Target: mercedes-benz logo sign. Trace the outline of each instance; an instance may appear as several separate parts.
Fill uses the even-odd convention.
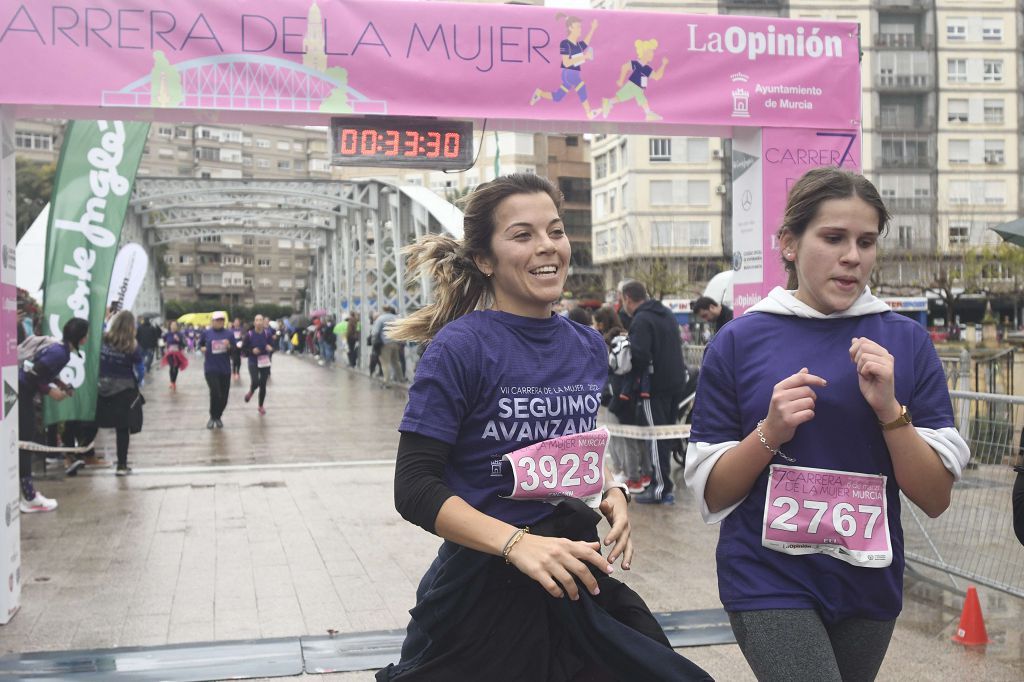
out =
[[[752,194],[750,190],[745,190],[742,195],[741,200],[741,205],[744,210],[749,211],[752,205]]]

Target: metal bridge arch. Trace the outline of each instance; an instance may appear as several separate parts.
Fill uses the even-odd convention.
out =
[[[371,313],[389,303],[403,316],[430,301],[429,281],[408,281],[401,248],[428,233],[445,233],[462,238],[462,214],[454,206],[423,187],[398,186],[377,180],[347,181],[165,178],[139,177],[136,181],[121,239],[142,243],[152,257],[153,246],[178,241],[192,241],[204,236],[233,234],[295,239],[306,243],[314,252],[305,304],[308,310],[322,308],[337,316],[354,309],[365,322]],[[154,269],[139,296],[159,305]]]

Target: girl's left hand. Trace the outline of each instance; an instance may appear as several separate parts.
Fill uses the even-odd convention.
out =
[[[627,501],[621,489],[613,488],[601,503],[600,510],[611,526],[611,530],[604,539],[604,546],[613,545],[607,561],[613,564],[621,555],[622,559],[621,566],[625,571],[630,569],[634,551],[631,538],[631,528],[628,516]]]
[[[854,337],[849,352],[851,359],[855,363],[858,376],[859,387],[863,396],[874,411],[879,421],[888,422],[898,418],[901,408],[895,397],[894,386],[894,357],[883,347],[870,339],[862,337]]]

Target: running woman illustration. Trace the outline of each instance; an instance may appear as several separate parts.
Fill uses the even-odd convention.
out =
[[[635,40],[635,47],[638,58],[622,64],[617,84],[619,89],[613,98],[602,98],[602,117],[607,118],[615,104],[631,100],[635,100],[645,113],[647,121],[662,120],[661,116],[652,111],[645,92],[650,79],[659,80],[663,77],[669,58],[663,57],[659,68],[655,71],[651,65],[659,42],[655,39],[648,40]]]
[[[591,109],[588,99],[586,85],[581,74],[581,64],[594,58],[594,49],[589,45],[599,22],[595,19],[591,22],[589,31],[585,38],[581,41],[582,21],[579,17],[558,13],[555,18],[559,20],[565,19],[568,36],[560,42],[561,68],[561,86],[550,93],[537,87],[529,103],[534,106],[541,98],[558,102],[571,92],[576,93],[583,107],[588,119],[594,119],[600,111]]]

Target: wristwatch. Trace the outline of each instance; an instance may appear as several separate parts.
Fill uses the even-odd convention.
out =
[[[912,425],[911,415],[905,405],[901,405],[901,413],[896,419],[887,423],[878,422],[882,431],[888,431],[908,425]]]
[[[609,484],[608,488],[603,491],[602,496],[602,501],[607,495],[607,493],[616,488],[621,490],[627,502],[627,504],[631,502],[631,496],[627,486],[625,483],[613,482]]]

